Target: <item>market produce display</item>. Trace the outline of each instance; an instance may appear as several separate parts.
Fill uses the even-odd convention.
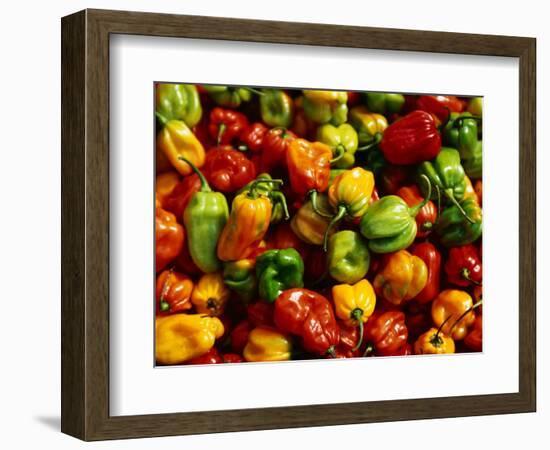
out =
[[[157,83],[156,89],[156,191],[155,202],[156,282],[155,355],[157,365],[211,364],[480,352],[482,348],[482,98],[445,95],[404,95],[396,93],[357,92]]]

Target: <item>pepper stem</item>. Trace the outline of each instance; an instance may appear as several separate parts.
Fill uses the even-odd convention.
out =
[[[323,245],[323,249],[326,253],[327,249],[328,237],[331,230],[340,220],[342,220],[346,213],[346,207],[342,205],[340,205],[337,213],[332,219],[328,225],[324,235]]]
[[[359,349],[362,344],[363,338],[363,330],[364,326],[362,318],[363,314],[363,310],[359,308],[355,308],[351,313],[350,317],[358,322],[358,327],[359,337],[358,342],[354,348],[353,347],[352,351],[357,351],[355,350]]]
[[[326,354],[330,356],[332,358],[336,358],[336,354],[334,345],[332,345],[326,350]]]
[[[287,221],[290,217],[286,200],[286,198],[283,193],[279,191],[276,191],[271,193],[272,198],[279,202],[282,206],[285,218]]]
[[[242,88],[260,96],[262,96],[266,95],[265,93],[261,91],[254,88],[248,87],[244,87],[246,88]]]
[[[330,164],[332,164],[340,160],[344,156],[346,152],[345,148],[342,144],[338,144],[335,148],[335,152],[333,156],[335,156],[330,160]]]
[[[470,270],[467,268],[463,268],[461,271],[461,276],[466,280],[477,286],[481,286],[482,284],[474,280],[470,277]]]
[[[182,156],[181,155],[178,159],[183,161],[188,164],[191,168],[198,176],[200,180],[201,184],[200,192],[210,192],[212,191],[203,173],[190,161],[186,158]]]
[[[366,357],[371,353],[374,351],[374,346],[370,343],[369,342],[366,346],[365,350],[362,356],[365,357]]]
[[[475,221],[471,219],[463,208],[460,204],[456,199],[451,188],[444,191],[444,192],[447,197],[457,208],[461,214],[465,217],[467,221],[474,225]]]
[[[163,127],[166,126],[166,125],[169,120],[161,114],[159,112],[155,112],[155,115],[159,121],[162,125]]]
[[[413,207],[409,208],[409,212],[412,217],[415,217],[422,208],[430,201],[432,189],[431,187],[431,183],[429,179],[426,175],[422,174],[421,177],[425,182],[427,185],[427,194],[423,200],[418,204]]]
[[[221,123],[219,126],[218,130],[217,139],[217,145],[220,145],[224,133],[227,127],[225,123]]]
[[[458,319],[454,322],[449,331],[449,335],[453,336],[452,335],[452,331],[457,324],[468,314],[474,310],[476,308],[482,305],[483,302],[481,299],[461,314]]]
[[[437,330],[436,334],[430,339],[430,343],[435,347],[439,347],[443,342],[441,337],[438,335],[441,333],[442,329],[447,322],[451,319],[452,315],[451,313],[445,320],[444,320]]]
[[[311,190],[308,195],[309,195],[312,206],[313,211],[320,216],[323,217],[332,219],[333,215],[324,212],[319,209],[317,201],[318,196],[318,192],[315,190]]]
[[[257,188],[258,184],[262,183],[271,184],[276,184],[280,185],[284,184],[284,183],[282,179],[255,179],[250,185],[248,192],[249,197],[256,198],[257,198]]]
[[[377,132],[374,136],[373,141],[366,145],[357,148],[356,151],[363,151],[368,150],[374,147],[380,143],[382,139],[383,134],[379,132]]]

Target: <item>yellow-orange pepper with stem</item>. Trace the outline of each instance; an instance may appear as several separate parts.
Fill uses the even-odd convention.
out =
[[[191,300],[197,312],[203,314],[207,314],[211,316],[220,316],[225,310],[226,305],[230,295],[230,291],[225,284],[221,273],[209,273],[203,275],[195,286],[191,295]]]
[[[157,138],[157,150],[160,150],[173,167],[182,175],[188,175],[192,172],[192,168],[182,159],[182,157],[190,161],[197,167],[201,167],[205,161],[205,151],[201,143],[186,124],[182,121],[176,120],[170,120],[165,123]]]
[[[400,250],[387,256],[382,270],[375,276],[374,283],[374,287],[377,294],[393,304],[398,305],[413,298],[425,288],[428,276],[428,270],[426,265],[423,260],[405,250]]]
[[[332,230],[328,230],[331,214],[331,208],[327,196],[322,194],[313,194],[311,198],[305,203],[300,208],[291,219],[290,225],[293,231],[300,239],[308,244],[317,245],[322,245],[325,235],[328,231],[329,237],[332,233]],[[317,211],[321,211],[322,215],[314,210],[313,205],[314,198],[317,205]]]
[[[414,344],[414,354],[447,354],[455,352],[455,344],[452,338],[442,333],[440,329],[432,328],[427,331],[418,337]]]
[[[333,286],[332,293],[336,315],[349,326],[359,326],[359,339],[353,351],[357,350],[361,346],[363,337],[363,325],[373,313],[376,305],[376,296],[373,288],[369,280],[363,279],[353,285],[343,284]]]
[[[158,364],[180,364],[206,353],[214,346],[216,339],[220,338],[224,332],[224,327],[221,321],[215,317],[210,317],[200,314],[174,314],[172,315],[156,317],[155,326],[155,357]]]
[[[292,349],[292,342],[290,337],[283,333],[270,327],[261,326],[254,329],[249,333],[247,343],[243,351],[244,360],[251,362],[272,361],[282,361],[291,359]]]
[[[443,333],[450,336],[456,341],[464,339],[475,320],[474,308],[481,305],[481,301],[474,304],[471,296],[465,291],[454,289],[448,289],[443,291],[434,299],[431,309],[432,320],[436,326],[441,327]]]

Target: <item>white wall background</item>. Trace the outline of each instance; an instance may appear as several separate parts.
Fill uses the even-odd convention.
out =
[[[263,2],[196,0],[116,1],[84,0],[36,2],[18,0],[4,3],[0,18],[1,48],[0,93],[0,186],[3,214],[0,223],[0,301],[2,305],[0,332],[2,363],[0,374],[0,441],[2,448],[44,448],[67,449],[81,448],[85,445],[59,432],[60,376],[60,17],[86,7],[224,16],[462,32],[535,36],[538,40],[538,186],[540,210],[538,216],[539,241],[538,364],[538,413],[530,414],[255,432],[96,443],[94,448],[163,449],[178,448],[195,449],[228,445],[244,448],[276,448],[314,444],[320,448],[349,447],[421,448],[432,447],[452,449],[531,445],[542,449],[549,442],[550,394],[547,384],[550,360],[549,331],[544,329],[549,309],[544,299],[550,295],[550,290],[543,278],[548,269],[549,240],[542,230],[549,227],[550,213],[542,207],[550,186],[550,178],[543,179],[550,159],[545,150],[550,147],[550,133],[545,125],[550,119],[550,84],[550,36],[544,2],[525,0],[521,2],[489,2],[464,0],[448,4],[437,1],[400,1],[372,4],[350,0],[305,2],[286,0]],[[335,389],[347,388],[336,384]]]

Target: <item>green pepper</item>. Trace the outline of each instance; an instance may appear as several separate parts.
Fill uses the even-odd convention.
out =
[[[228,219],[229,213],[227,201],[224,194],[212,191],[206,179],[199,169],[188,160],[182,157],[181,159],[187,163],[199,177],[201,184],[200,190],[194,194],[184,211],[184,224],[187,232],[189,253],[193,261],[202,272],[209,273],[218,271],[221,267],[221,263],[217,256],[217,247],[218,239]]]
[[[344,230],[338,232],[331,236],[328,243],[327,264],[328,270],[331,277],[341,283],[354,284],[363,278],[367,274],[370,263],[370,256],[367,243],[359,233],[349,230]]]
[[[349,119],[350,123],[358,133],[358,139],[361,146],[358,150],[361,151],[369,149],[378,145],[382,139],[383,134],[388,126],[387,118],[380,114],[371,112],[364,106],[355,106],[350,111]]]
[[[257,282],[255,272],[255,259],[244,259],[225,263],[224,265],[223,276],[225,285],[237,295],[244,303],[248,303],[255,299],[257,294]]]
[[[482,178],[482,141],[478,141],[476,145],[475,149],[470,156],[462,161],[462,164],[467,175],[473,179]]]
[[[314,122],[320,124],[330,123],[336,126],[343,124],[347,121],[348,108],[347,105],[347,92],[343,91],[327,91],[303,90],[304,95],[302,105],[305,115]]]
[[[272,127],[280,127],[287,128],[291,125],[293,118],[293,102],[289,95],[282,90],[276,89],[264,89],[260,98],[260,109],[262,120],[264,123]]]
[[[405,98],[402,94],[392,93],[383,93],[374,92],[370,93],[366,93],[366,104],[369,110],[372,112],[383,114],[388,113],[396,113],[400,112],[405,102]]]
[[[284,219],[289,219],[289,214],[286,199],[283,193],[279,190],[280,184],[272,183],[272,177],[267,173],[259,174],[256,179],[250,182],[238,191],[237,194],[240,194],[244,192],[248,193],[253,185],[256,195],[262,195],[271,199],[272,205],[272,210],[270,222],[272,225],[280,222]],[[262,182],[262,180],[266,180],[266,182]]]
[[[352,167],[355,162],[355,153],[358,147],[358,138],[357,133],[353,127],[346,123],[337,127],[330,124],[321,125],[317,130],[317,140],[328,145],[333,150],[333,158],[331,162],[332,167],[339,169],[346,169]]]
[[[179,84],[159,83],[156,88],[156,114],[162,124],[164,124],[172,120],[182,120],[188,127],[192,127],[200,121],[202,114],[202,109],[198,92],[196,86],[191,84]]]
[[[246,87],[239,87],[216,85],[202,85],[203,89],[206,91],[216,104],[229,108],[236,108],[240,106],[243,101],[246,102],[250,101],[252,97],[253,89]]]
[[[480,178],[482,174],[482,142],[478,140],[478,127],[477,120],[465,117],[461,117],[456,120],[459,130],[458,135],[457,148],[459,152],[465,172],[470,178]]]
[[[431,185],[436,187],[431,192],[432,199],[439,202],[442,194],[446,202],[454,204],[462,213],[467,220],[470,220],[467,215],[462,209],[459,203],[463,198],[466,188],[465,172],[461,164],[459,152],[455,149],[448,147],[443,147],[435,160],[422,162],[418,167],[418,176],[427,176]],[[424,195],[426,195],[425,188],[421,187]]]
[[[298,288],[303,286],[304,263],[299,253],[293,248],[288,248],[277,250],[268,250],[256,258],[256,275],[258,280],[259,292],[260,298],[272,303],[285,290],[292,288]]]
[[[385,196],[371,204],[362,218],[360,224],[360,230],[362,235],[368,239],[368,246],[370,250],[376,253],[389,253],[404,249],[410,246],[416,237],[417,229],[415,217],[423,206],[428,202],[431,192],[431,184],[426,176],[422,176],[427,185],[427,194],[422,202],[415,206],[409,207],[401,197],[394,195]]]
[[[439,237],[441,244],[447,247],[452,247],[466,245],[472,243],[480,237],[482,232],[482,211],[475,199],[469,197],[460,202],[460,208],[456,205],[451,205],[443,211],[437,220],[435,230]],[[471,221],[466,221],[460,209],[464,210]]]

